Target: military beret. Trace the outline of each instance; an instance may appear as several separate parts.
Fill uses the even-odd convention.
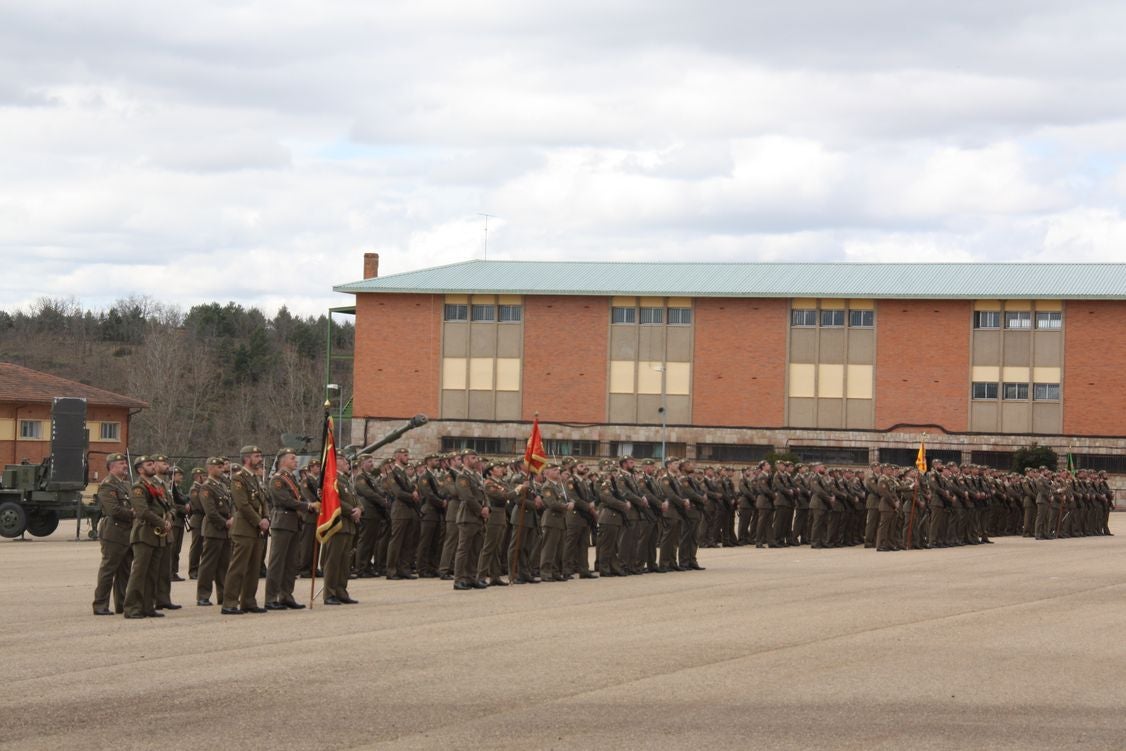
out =
[[[430,453],[424,456],[423,461],[428,461],[432,459],[440,459],[444,458],[444,455],[436,453]]]
[[[472,449],[465,449],[459,454],[463,457],[471,456],[477,456],[477,452]]]
[[[168,462],[167,456],[162,454],[155,454],[148,458],[152,461]]]
[[[206,464],[214,466],[221,466],[227,463],[227,459],[223,457],[217,456],[213,456],[207,460]]]
[[[390,458],[384,458],[377,464],[381,468],[385,466],[393,464],[395,462]]]
[[[201,467],[194,467],[191,472],[192,476],[200,475],[205,474],[205,470]]]
[[[106,461],[107,465],[120,461],[127,461],[126,455],[121,453],[111,453],[106,457]]]
[[[566,467],[572,465],[576,463],[576,458],[568,456],[561,460],[561,466]]]
[[[362,462],[368,459],[372,459],[373,455],[370,453],[361,453],[356,456],[355,459],[358,462]]]
[[[307,462],[306,467],[317,466],[321,466],[321,460],[317,458],[312,458]]]
[[[656,461],[651,458],[647,458],[642,461],[642,466],[652,466],[656,465]]]
[[[283,456],[290,455],[296,455],[296,451],[293,449],[288,447],[284,447],[278,451],[276,457],[280,460]]]
[[[144,455],[140,455],[133,458],[133,466],[134,468],[144,463],[153,461],[150,457]]]
[[[619,466],[624,465],[624,463],[628,461],[633,460],[632,456],[628,454],[618,457],[617,462]]]
[[[178,474],[183,474],[183,470],[179,466],[173,465],[170,469],[170,471],[173,475]]]
[[[248,444],[243,446],[240,450],[240,455],[247,455],[257,453],[261,453],[261,449],[257,446],[252,444]]]
[[[402,454],[409,454],[409,449],[405,447],[399,447],[393,452],[395,455]]]

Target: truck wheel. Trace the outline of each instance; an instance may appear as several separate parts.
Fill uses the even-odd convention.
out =
[[[38,537],[46,537],[53,533],[57,528],[59,524],[59,518],[57,513],[53,511],[48,511],[43,513],[30,515],[27,520],[27,531],[32,535]]]
[[[8,539],[19,537],[26,528],[26,513],[20,504],[10,501],[0,504],[0,536]]]

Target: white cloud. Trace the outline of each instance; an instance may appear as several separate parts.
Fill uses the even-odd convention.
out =
[[[362,251],[380,251],[383,274],[480,256],[483,212],[491,213],[489,257],[761,260],[1122,260],[1126,167],[1126,6],[1108,1],[881,2],[712,3],[706,9],[670,0],[542,4],[506,0],[469,4],[449,0],[403,3],[201,2],[177,14],[152,3],[0,3],[0,260],[0,307],[23,305],[41,296],[76,296],[95,306],[157,286],[164,300],[185,305],[216,299],[315,313],[344,301],[330,286],[359,277]]]

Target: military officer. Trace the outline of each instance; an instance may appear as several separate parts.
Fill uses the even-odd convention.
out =
[[[425,456],[423,464],[416,477],[416,485],[421,498],[422,517],[419,528],[419,539],[416,552],[416,564],[418,576],[422,578],[437,578],[441,549],[441,537],[446,507],[445,493],[449,491],[444,490],[436,473],[440,459],[436,453]]]
[[[508,526],[504,511],[508,503],[516,500],[523,486],[510,490],[502,482],[505,472],[504,464],[489,464],[485,469],[484,489],[490,511],[485,527],[484,539],[477,567],[480,578],[486,580],[490,586],[507,586],[508,582],[503,579],[501,573],[501,558],[503,547],[503,539]]]
[[[663,525],[659,543],[660,557],[658,570],[663,572],[688,570],[678,562],[679,546],[683,526],[686,522],[686,509],[689,503],[683,496],[672,470],[680,465],[678,459],[671,457],[665,460],[665,471],[660,480],[663,499],[662,507]]]
[[[126,479],[128,470],[125,454],[115,453],[107,456],[107,475],[98,488],[97,499],[102,515],[98,528],[98,537],[102,555],[93,602],[94,615],[113,615],[109,608],[111,590],[114,598],[115,611],[120,614],[124,612],[125,593],[131,565],[130,534],[134,517],[130,496],[130,488]]]
[[[297,569],[302,577],[312,576],[313,571],[313,557],[315,545],[315,537],[318,514],[303,511],[299,511],[298,515],[301,523],[298,538],[298,552]],[[320,474],[321,464],[319,459],[311,459],[301,473],[299,487],[303,499],[307,504],[320,503]]]
[[[231,615],[267,612],[265,608],[258,606],[256,596],[265,537],[271,521],[267,518],[266,497],[256,475],[262,463],[262,452],[257,446],[247,445],[241,448],[242,464],[233,470],[231,480],[231,494],[234,507],[234,522],[230,530],[232,541],[231,559],[226,578],[222,614]]]
[[[297,603],[293,595],[298,550],[299,512],[312,514],[320,511],[320,503],[309,503],[302,498],[295,473],[298,461],[295,450],[283,447],[279,452],[276,459],[277,471],[270,480],[268,490],[272,510],[270,528],[271,532],[265,608],[277,610],[305,608],[303,604]]]
[[[202,533],[203,539],[197,584],[197,606],[212,606],[210,599],[213,586],[219,603],[223,603],[225,592],[224,586],[230,561],[230,547],[229,530],[233,523],[230,489],[223,480],[226,461],[223,457],[210,457],[206,464],[207,479],[201,484],[198,497],[203,511]]]
[[[391,531],[386,560],[387,579],[395,580],[418,579],[411,570],[411,564],[416,555],[420,515],[421,497],[407,473],[406,468],[409,463],[409,449],[399,448],[394,453],[390,471],[384,478],[383,487],[385,494],[393,500],[391,511]]]
[[[546,582],[566,581],[560,566],[563,541],[566,530],[566,515],[575,508],[574,504],[567,496],[566,491],[561,481],[560,467],[553,464],[544,469],[545,481],[540,491],[543,504],[543,511],[540,523],[542,537],[540,561],[540,578]]]
[[[599,575],[604,577],[629,575],[632,571],[625,566],[620,555],[621,544],[623,537],[621,530],[631,523],[629,517],[632,506],[630,502],[615,495],[613,475],[608,473],[603,479],[599,487],[598,538],[598,551]]]
[[[134,459],[134,469],[139,475],[130,492],[130,500],[134,515],[130,537],[133,559],[124,604],[124,616],[130,620],[148,617],[164,617],[156,608],[156,591],[159,576],[160,550],[167,545],[167,536],[172,526],[163,503],[164,486],[156,480],[156,471],[153,461],[144,455]]]
[[[469,451],[462,456],[462,468],[455,483],[459,504],[457,515],[457,549],[454,561],[455,590],[484,589],[489,585],[481,580],[477,568],[483,541],[483,530],[491,511],[486,501],[482,481],[479,474],[480,460],[475,452]]]
[[[343,452],[337,452],[337,466],[336,487],[339,499],[339,522],[334,533],[329,537],[324,546],[324,578],[323,601],[325,605],[357,604],[359,602],[351,597],[347,590],[351,565],[350,558],[358,523],[361,517],[362,510],[357,500],[352,478],[351,465]],[[325,478],[325,483],[330,482],[329,478]]]
[[[173,552],[172,542],[175,532],[175,504],[170,464],[166,455],[158,454],[152,457],[155,473],[154,480],[163,490],[158,499],[158,503],[162,506],[162,513],[172,524],[172,529],[159,552],[157,584],[155,597],[157,610],[167,609],[171,610],[180,609],[180,605],[171,602],[171,591]]]
[[[443,543],[439,566],[439,579],[449,581],[454,580],[454,568],[457,549],[459,542],[459,525],[457,519],[459,514],[461,501],[457,488],[457,480],[460,476],[464,460],[464,455],[455,454],[450,456],[444,484],[449,488],[446,506],[443,535]]]
[[[199,492],[206,477],[206,470],[200,466],[192,469],[192,483],[188,496],[188,519],[190,527],[191,537],[189,549],[189,565],[188,569],[189,579],[194,580],[198,579],[198,574],[203,542],[203,526],[204,514],[199,496]]]

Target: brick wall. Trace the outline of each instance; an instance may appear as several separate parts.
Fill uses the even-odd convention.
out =
[[[877,337],[875,375],[876,429],[885,429],[897,423],[938,424],[951,431],[968,430],[968,409],[970,382],[970,360],[971,304],[967,301],[927,300],[878,301],[876,324]]]
[[[524,419],[530,420],[537,411],[541,420],[555,420],[571,422],[602,422],[607,418],[609,307],[606,297],[529,296],[524,298],[524,347],[522,412]]]
[[[779,426],[783,424],[785,391],[788,301],[783,299],[699,298],[694,303],[693,423],[708,425],[734,425]]]
[[[1065,303],[1064,330],[1063,409],[1063,432],[1069,434],[1102,435],[1126,435],[1126,301],[1069,301]]]
[[[0,465],[20,462],[26,458],[32,463],[38,464],[49,455],[51,450],[50,433],[51,405],[47,404],[18,405],[4,402],[0,407],[0,419],[10,419],[14,421],[13,429],[18,438],[20,420],[43,420],[42,440],[0,440]],[[92,435],[88,448],[88,460],[92,477],[94,472],[104,471],[105,456],[111,453],[125,452],[128,444],[128,408],[88,405],[87,421],[103,421],[120,423],[119,441],[98,441],[98,435]]]
[[[367,416],[406,418],[421,412],[431,416],[438,415],[439,381],[441,366],[440,346],[443,299],[440,295],[396,294],[358,294],[356,298],[356,328],[353,413],[358,417]]]

